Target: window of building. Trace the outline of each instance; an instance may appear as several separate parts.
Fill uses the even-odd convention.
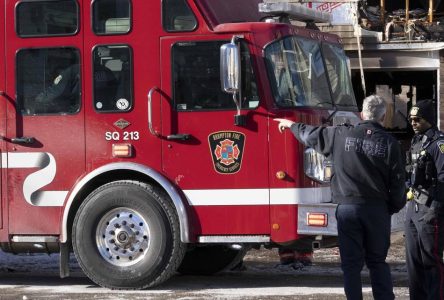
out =
[[[101,45],[94,48],[93,53],[93,72],[94,106],[96,111],[105,112],[122,112],[129,111],[132,107],[132,52],[128,45]]]
[[[166,31],[170,32],[175,31],[193,31],[197,26],[197,21],[192,11],[185,0],[162,0],[162,19],[163,27]]]
[[[235,109],[236,107],[231,94],[222,91],[220,77],[220,49],[221,45],[229,41],[212,41],[210,42],[197,42],[177,43],[172,47],[173,83],[173,90],[175,107],[177,111],[194,110],[218,110]],[[250,54],[246,45],[242,43],[241,49],[242,69],[242,99],[241,104],[242,108],[254,108],[258,106],[259,100],[255,78],[251,63],[251,59]]]
[[[93,17],[93,30],[96,34],[101,35],[124,34],[128,33],[131,29],[131,4],[130,0],[95,0],[92,5]]]
[[[23,115],[60,114],[73,114],[79,111],[80,107],[80,54],[78,49],[72,48],[44,48],[42,49],[25,49],[18,52],[16,58],[17,80],[17,99],[18,109]]]
[[[16,32],[21,37],[53,36],[62,35],[73,35],[78,32],[79,22],[79,11],[77,2],[73,0],[59,0],[55,1],[35,1],[19,2],[16,9]]]

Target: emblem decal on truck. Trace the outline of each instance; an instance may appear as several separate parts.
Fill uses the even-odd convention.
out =
[[[245,135],[243,133],[232,131],[223,131],[219,132],[212,133],[208,136],[210,149],[215,171],[221,174],[232,174],[236,173],[240,170],[241,166],[242,158],[244,150],[245,139]]]
[[[123,130],[124,129],[130,125],[131,123],[124,119],[120,119],[118,120],[114,123],[112,124],[116,127]]]

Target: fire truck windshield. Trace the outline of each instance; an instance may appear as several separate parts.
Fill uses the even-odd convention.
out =
[[[265,50],[265,56],[269,76],[274,97],[276,104],[280,107],[299,107],[303,106],[323,108],[331,108],[335,105],[342,109],[353,110],[357,110],[348,69],[346,56],[341,48],[332,44],[322,43],[301,37],[291,36],[279,40],[267,46]]]

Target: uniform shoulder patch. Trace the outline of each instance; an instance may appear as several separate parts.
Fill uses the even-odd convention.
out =
[[[442,154],[444,154],[444,141],[441,141],[437,143],[439,149]]]

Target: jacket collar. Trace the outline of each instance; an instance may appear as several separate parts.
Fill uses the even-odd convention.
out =
[[[358,125],[370,125],[377,128],[382,129],[384,129],[384,127],[378,122],[371,120],[363,120],[359,122]]]

